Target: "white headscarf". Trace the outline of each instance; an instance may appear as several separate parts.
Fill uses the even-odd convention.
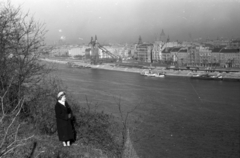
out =
[[[59,92],[57,96],[58,102],[65,106],[65,102],[60,99],[60,98],[66,94],[64,93],[66,92],[62,91],[60,92]]]
[[[57,96],[57,99],[61,99],[59,98],[61,97],[66,94],[65,93],[64,91],[60,91]]]

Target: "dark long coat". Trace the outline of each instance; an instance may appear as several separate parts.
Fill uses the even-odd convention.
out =
[[[70,107],[69,106],[67,102],[65,102],[65,106],[58,102],[57,102],[55,106],[55,110],[57,125],[58,136],[60,141],[66,141],[73,140],[74,138],[74,129],[72,123],[72,118],[68,118],[68,114],[71,114],[72,117],[72,112]]]

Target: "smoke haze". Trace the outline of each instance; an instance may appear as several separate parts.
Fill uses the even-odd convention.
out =
[[[176,40],[189,40],[190,34],[193,39],[200,38],[209,39],[216,39],[217,37],[230,38],[240,37],[240,0],[49,0],[10,0],[16,6],[21,5],[24,12],[30,11],[36,20],[45,23],[48,31],[46,38],[47,43],[51,43],[60,39],[63,39],[71,43],[89,43],[91,36],[97,35],[100,42],[107,43],[122,43],[137,42],[139,36],[141,35],[143,41],[153,42],[158,37],[163,29],[166,35],[169,36],[171,41]]]

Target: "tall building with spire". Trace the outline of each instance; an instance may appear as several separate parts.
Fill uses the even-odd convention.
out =
[[[166,36],[163,29],[162,30],[160,36],[160,41],[166,42]]]
[[[139,36],[138,44],[141,45],[139,44],[143,44],[141,36]]]
[[[99,43],[97,41],[97,35],[95,35],[95,43]]]
[[[157,38],[157,39],[153,44],[152,58],[154,61],[158,61],[162,60],[162,49],[163,51],[166,45],[166,42],[168,42],[169,37],[167,38],[163,29],[162,30],[158,37]]]

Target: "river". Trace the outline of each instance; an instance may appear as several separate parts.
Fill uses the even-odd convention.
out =
[[[133,132],[131,137],[137,152],[140,157],[158,158],[193,158],[197,157],[201,158],[209,157],[226,158],[224,157],[238,158],[240,154],[240,82],[202,80],[191,80],[190,78],[178,77],[153,78],[149,77],[145,77],[135,73],[121,72],[105,70],[68,68],[64,65],[59,64],[57,74],[68,87],[69,91],[77,97],[80,103],[84,104],[87,98],[91,104],[108,113],[118,115],[119,113],[117,104],[120,102],[122,108],[125,113],[137,107],[130,115],[130,121],[136,120],[134,127],[135,131]]]

